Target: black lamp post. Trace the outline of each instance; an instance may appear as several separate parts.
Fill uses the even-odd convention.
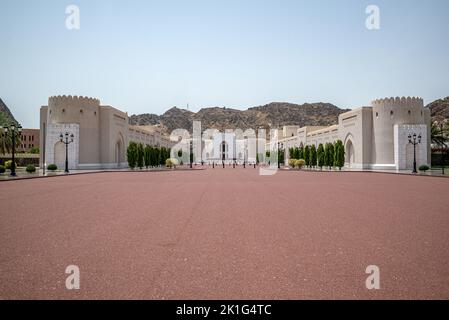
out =
[[[277,157],[278,165],[278,169],[280,169],[280,165],[281,149],[281,144],[282,143],[278,142],[278,148]]]
[[[22,130],[22,128],[19,124],[16,129],[15,124],[11,124],[9,128],[7,127],[3,128],[4,132],[5,138],[7,138],[9,133],[11,134],[12,147],[11,151],[12,159],[11,168],[11,172],[10,176],[14,177],[16,176],[15,157],[16,137],[16,135],[21,134]]]
[[[416,146],[421,143],[421,135],[419,135],[417,136],[415,132],[413,135],[409,134],[408,139],[409,139],[409,143],[413,145],[414,149],[414,157],[413,168],[413,172],[411,173],[417,173],[416,153]]]
[[[74,141],[74,135],[72,134],[70,134],[70,142],[69,139],[69,134],[67,131],[64,136],[61,132],[60,137],[60,142],[64,143],[66,148],[65,168],[65,173],[69,173],[68,164],[68,145]],[[64,140],[65,137],[65,142]]]
[[[440,130],[442,141],[442,151],[441,155],[442,169],[442,175],[446,174],[445,173],[445,155],[446,149],[445,136],[444,127],[447,123],[448,120],[446,118],[444,121],[440,122]]]
[[[193,157],[193,143],[194,142],[190,141],[190,151],[189,155],[190,159],[189,158],[190,162],[190,169],[192,169]]]

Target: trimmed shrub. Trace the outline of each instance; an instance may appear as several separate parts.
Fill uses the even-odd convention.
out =
[[[317,150],[317,163],[318,167],[322,170],[322,169],[325,164],[325,155],[324,148],[323,144],[320,143]]]
[[[296,159],[289,159],[288,161],[288,165],[293,168],[295,167],[295,165]]]
[[[310,165],[311,167],[315,167],[317,164],[317,150],[315,145],[312,145],[310,151]]]
[[[296,166],[299,170],[300,169],[305,166],[305,160],[303,159],[297,159],[299,160],[295,160],[295,168]]]
[[[0,166],[0,174],[3,173],[5,173],[6,169],[5,166],[1,165]]]
[[[131,169],[133,169],[136,167],[137,163],[137,156],[138,158],[137,152],[138,154],[137,148],[138,148],[136,143],[134,142],[130,142],[127,149],[127,156],[128,164]]]
[[[47,170],[54,171],[58,170],[57,169],[57,165],[55,164],[50,164],[47,166]]]
[[[144,166],[144,147],[142,143],[139,143],[137,146],[137,165],[141,170]]]
[[[177,165],[178,164],[178,160],[175,158],[169,158],[165,160],[165,163],[166,167],[171,168]]]
[[[31,164],[26,167],[26,171],[29,173],[33,173],[36,172],[36,167],[33,165]]]
[[[334,150],[334,165],[340,169],[344,166],[345,160],[345,153],[343,144],[341,140],[337,140],[335,143]]]
[[[308,145],[304,147],[304,151],[303,156],[304,154],[305,165],[308,166],[310,165],[310,148]]]
[[[12,160],[9,160],[5,162],[5,169],[7,170],[11,170]],[[17,163],[15,163],[15,168],[17,168]]]
[[[144,164],[147,170],[150,165],[151,155],[152,150],[151,146],[147,145],[146,145],[144,149]]]
[[[334,145],[332,143],[328,143],[328,148],[327,159],[326,164],[331,170],[334,165]]]
[[[427,165],[422,165],[419,167],[419,171],[425,172],[429,170],[431,168]]]

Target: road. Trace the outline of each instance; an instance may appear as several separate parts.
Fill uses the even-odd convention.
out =
[[[132,172],[88,174],[0,183],[0,299],[307,299],[449,299],[449,179],[373,173],[328,173],[283,171],[273,176],[260,176],[257,169],[227,168],[171,172]],[[366,267],[377,265],[380,271],[380,290],[368,290],[365,285]],[[80,271],[80,290],[66,290],[66,270],[68,265],[77,265]]]

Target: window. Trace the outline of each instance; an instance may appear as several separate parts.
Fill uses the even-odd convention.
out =
[[[390,117],[393,118],[394,113],[391,109],[390,113]]]
[[[80,113],[83,114],[83,109],[80,109]]]
[[[62,113],[65,113],[65,109],[62,109]]]
[[[408,110],[408,115],[411,116],[411,110]]]
[[[376,112],[376,118],[379,118],[379,114],[380,113]]]

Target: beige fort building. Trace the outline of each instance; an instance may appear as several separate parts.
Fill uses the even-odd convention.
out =
[[[130,141],[157,146],[171,147],[171,143],[168,138],[162,135],[158,128],[150,126],[135,126],[129,125],[128,114],[110,106],[102,105],[98,99],[74,96],[53,96],[48,99],[48,105],[40,107],[40,165],[56,164],[60,168],[64,168],[65,162],[65,145],[60,140],[60,135],[67,133],[74,135],[73,143],[68,145],[68,160],[70,169],[102,169],[127,167],[126,150]]]
[[[408,137],[414,134],[421,137],[421,143],[416,146],[416,159],[418,165],[431,164],[430,131],[431,124],[430,110],[424,107],[422,98],[399,97],[376,100],[368,106],[355,109],[340,115],[337,124],[327,127],[312,127],[286,126],[277,131],[277,137],[266,144],[262,143],[262,148],[274,150],[279,146],[286,151],[286,161],[289,157],[288,149],[302,145],[317,145],[340,140],[344,143],[346,162],[344,167],[358,169],[399,170],[412,169],[414,153]],[[102,169],[127,167],[126,150],[130,141],[157,146],[169,147],[175,149],[177,145],[161,133],[158,127],[150,126],[132,126],[126,113],[110,106],[101,105],[98,99],[74,96],[55,96],[49,98],[48,105],[40,108],[40,137],[41,165],[54,163],[60,168],[64,168],[65,156],[65,145],[60,140],[60,135],[67,132],[74,135],[73,143],[68,146],[69,169]],[[206,130],[202,135],[202,144],[198,155],[194,152],[195,162],[202,160],[207,163],[224,160],[228,162],[237,161],[255,162],[256,146],[250,146],[244,135],[234,134],[220,134],[215,129],[209,138]],[[259,142],[257,153],[262,153]]]
[[[421,143],[416,146],[416,158],[418,166],[431,163],[430,133],[431,123],[430,109],[424,107],[422,98],[398,97],[381,99],[373,101],[370,106],[355,109],[340,115],[337,124],[327,127],[304,127],[290,126],[284,127],[278,138],[280,144],[286,151],[286,158],[289,158],[288,149],[302,145],[317,145],[341,140],[345,148],[345,167],[358,169],[403,170],[412,168],[414,156],[413,145],[409,143],[409,135],[421,136]],[[273,140],[267,147],[273,150],[278,147]]]

